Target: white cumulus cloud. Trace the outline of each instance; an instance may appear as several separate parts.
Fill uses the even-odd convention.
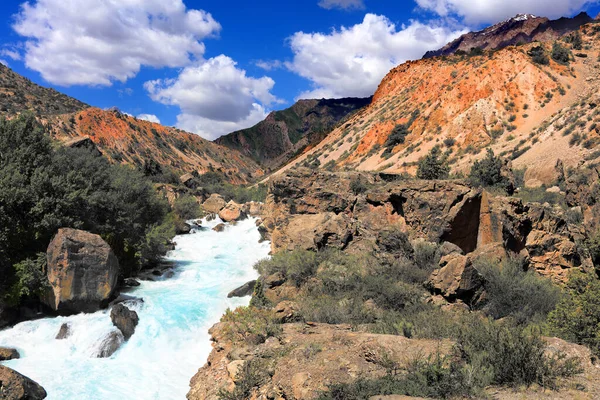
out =
[[[428,50],[438,49],[465,31],[456,31],[444,26],[425,25],[417,21],[411,21],[410,25],[398,27],[383,15],[366,14],[362,23],[349,27],[343,27],[330,33],[311,33],[297,32],[289,39],[294,56],[293,61],[286,64],[289,69],[312,82],[313,89],[300,95],[301,98],[342,97],[364,97],[372,95],[384,76],[394,67],[407,60],[419,58]]]
[[[598,0],[479,0],[475,1],[471,0],[415,0],[421,8],[432,11],[443,17],[452,16],[457,16],[468,24],[495,23],[507,18],[523,13],[532,14],[553,18],[558,18],[564,16],[569,16],[574,13],[580,11],[590,4],[598,3]]]
[[[160,124],[160,120],[156,115],[150,114],[141,114],[137,116],[137,118],[143,120],[155,123]]]
[[[55,0],[34,0],[23,4],[15,18],[13,28],[18,34],[27,38],[24,58],[26,66],[41,73],[42,77],[49,82],[61,85],[100,85],[109,86],[115,80],[123,82],[137,74],[142,66],[160,67],[180,67],[190,64],[193,60],[201,58],[205,50],[202,40],[219,32],[222,26],[208,13],[201,10],[187,9],[182,0],[79,0],[75,1]]]
[[[362,0],[320,0],[318,4],[321,7],[327,9],[333,9],[335,8],[347,10],[354,9],[361,9],[365,8],[364,1]]]
[[[267,114],[265,108],[272,104],[280,102],[271,92],[275,82],[269,77],[256,78],[247,76],[245,70],[238,68],[235,61],[225,55],[221,55],[182,69],[177,78],[148,81],[143,85],[153,100],[166,105],[174,105],[180,107],[181,113],[178,117],[178,127],[197,133],[206,138],[213,139],[223,134],[239,129],[248,127],[262,120]]]

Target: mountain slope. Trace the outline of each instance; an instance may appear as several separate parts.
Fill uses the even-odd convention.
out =
[[[135,118],[115,110],[107,111],[92,107],[74,114],[67,114],[54,118],[50,123],[53,136],[57,139],[66,143],[78,138],[89,137],[106,157],[113,162],[133,165],[139,168],[158,168],[164,172],[173,172],[179,175],[195,172],[201,174],[208,172],[220,172],[232,183],[247,183],[263,174],[262,170],[254,161],[238,152],[216,144],[204,139],[197,135]]]
[[[372,98],[347,98],[343,99],[302,100],[285,110],[272,112],[265,120],[250,128],[235,132],[219,138],[214,142],[239,151],[263,165],[270,167],[277,167],[289,159],[294,153],[319,139],[320,134],[332,129],[338,122],[349,114],[369,104]]]
[[[30,111],[39,116],[45,116],[76,112],[88,107],[86,104],[54,90],[50,88],[45,88],[33,83],[28,79],[16,73],[6,66],[0,63],[0,116],[9,116],[16,115],[25,111]]]
[[[582,26],[583,50],[573,50],[570,62],[566,65],[550,60],[548,65],[536,64],[528,53],[539,43],[513,47],[472,57],[462,55],[408,62],[393,69],[382,81],[370,106],[360,111],[342,126],[334,130],[316,147],[307,151],[280,171],[299,165],[332,169],[352,169],[398,173],[415,173],[417,161],[437,145],[446,148],[454,172],[467,172],[472,162],[484,155],[483,149],[488,147],[512,160],[515,168],[527,168],[526,179],[532,183],[553,183],[556,177],[555,165],[559,159],[568,167],[575,167],[582,162],[593,162],[599,156],[594,151],[600,138],[594,127],[600,124],[599,111],[580,104],[600,104],[594,97],[599,92],[598,57],[600,49],[600,30],[597,24]],[[543,44],[545,54],[550,57],[554,41]],[[569,128],[556,135],[555,123],[564,124]],[[566,37],[560,44],[565,48],[571,48]]]
[[[544,17],[538,17],[528,14],[521,14],[480,31],[468,33],[451,42],[439,50],[427,52],[424,57],[425,58],[455,54],[457,52],[469,52],[474,48],[482,50],[496,50],[513,45],[530,43],[536,41],[547,41],[554,40],[567,33],[578,30],[583,25],[592,22],[592,18],[587,13],[583,12],[573,18],[562,18],[552,21]]]

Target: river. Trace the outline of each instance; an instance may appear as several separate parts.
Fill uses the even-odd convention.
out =
[[[17,348],[22,358],[2,363],[36,381],[46,389],[49,400],[113,400],[185,399],[190,379],[205,362],[211,350],[208,329],[217,322],[226,309],[248,304],[249,299],[227,299],[227,292],[258,276],[251,266],[258,260],[267,257],[270,249],[268,242],[259,244],[260,236],[253,218],[242,221],[220,233],[215,232],[210,229],[221,221],[203,222],[205,228],[193,234],[175,237],[176,249],[168,254],[167,258],[176,264],[175,274],[172,278],[160,281],[142,281],[141,286],[127,293],[142,298],[144,302],[133,307],[138,312],[139,322],[134,335],[111,358],[101,359],[95,357],[100,342],[113,328],[108,311],[23,322],[9,329],[0,332],[0,346]],[[73,335],[63,340],[54,339],[61,325],[66,322],[71,324]]]

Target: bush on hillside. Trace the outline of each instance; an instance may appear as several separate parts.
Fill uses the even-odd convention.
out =
[[[252,201],[263,202],[265,201],[267,194],[267,189],[266,185],[262,184],[250,187],[245,187],[241,185],[234,185],[228,182],[226,178],[223,174],[216,172],[207,172],[199,177],[198,180],[199,185],[208,193],[217,193],[223,196],[226,201],[233,200],[240,204]]]
[[[428,154],[419,161],[417,172],[417,178],[429,180],[444,179],[448,178],[450,169],[447,163],[446,157],[442,153],[439,147],[435,146]]]
[[[504,261],[501,265],[487,260],[480,260],[475,266],[485,279],[486,301],[483,308],[487,314],[496,319],[511,317],[519,324],[524,324],[536,321],[543,321],[549,313],[553,310],[560,299],[560,290],[549,280],[538,275],[534,271],[525,271],[523,258],[512,258]]]
[[[491,149],[487,149],[486,157],[481,160],[475,161],[471,168],[469,175],[469,180],[472,185],[479,187],[498,187],[505,190],[509,189],[510,183],[509,179],[502,174],[503,160],[499,157],[494,155],[494,153]]]
[[[552,59],[559,63],[566,64],[568,64],[571,58],[571,55],[569,50],[561,45],[560,43],[556,42],[553,44],[552,55]]]
[[[548,65],[549,63],[549,58],[543,46],[537,46],[532,48],[528,51],[528,55],[531,57],[533,62],[542,65]]]
[[[600,280],[593,276],[579,273],[572,276],[568,284],[568,295],[563,298],[554,311],[551,312],[548,319],[551,327],[558,335],[566,340],[588,346],[598,357],[600,354],[600,301]]]

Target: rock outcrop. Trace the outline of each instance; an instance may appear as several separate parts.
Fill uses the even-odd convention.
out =
[[[218,213],[219,217],[225,222],[230,222],[242,220],[248,217],[243,209],[243,206],[232,200],[224,206]]]
[[[227,297],[229,298],[238,297],[244,297],[249,296],[253,293],[255,285],[257,281],[256,280],[252,280],[237,288],[233,290],[229,293]]]
[[[217,194],[212,194],[202,205],[203,210],[209,213],[217,214],[224,208],[227,203],[226,202],[221,195]]]
[[[111,310],[110,316],[114,326],[116,326],[121,332],[125,340],[128,340],[134,333],[139,320],[137,312],[131,310],[125,306],[121,303],[120,303],[113,306]]]
[[[47,252],[48,278],[51,287],[44,299],[47,305],[62,314],[68,314],[82,312],[94,312],[101,308],[111,296],[116,288],[119,269],[118,260],[108,244],[100,236],[87,232],[68,228],[60,229],[49,245]]]
[[[0,398],[7,400],[41,400],[46,398],[47,394],[44,388],[29,378],[7,367],[0,365]]]
[[[55,339],[60,340],[62,340],[67,338],[72,335],[71,325],[68,323],[63,323],[60,328],[55,338]]]
[[[16,349],[12,348],[0,347],[0,361],[6,361],[14,359],[18,359],[20,358],[20,354],[19,353]]]
[[[94,357],[101,358],[108,358],[112,356],[121,346],[125,341],[124,337],[120,330],[117,329],[110,332],[102,338],[95,353],[94,352]]]

